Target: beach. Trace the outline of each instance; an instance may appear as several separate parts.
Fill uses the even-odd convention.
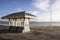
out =
[[[3,29],[3,31],[1,31],[0,32],[0,40],[60,40],[60,27],[58,26],[52,27],[55,29],[50,29],[50,27],[48,26],[43,26],[45,27],[41,26],[30,26],[31,31],[26,33],[13,32],[8,32],[7,29],[8,31],[8,26],[6,26],[0,25],[1,29],[0,27],[1,30]],[[5,29],[7,31],[4,31]]]
[[[0,0],[0,10],[1,8],[0,13],[0,40],[60,40],[60,0]]]

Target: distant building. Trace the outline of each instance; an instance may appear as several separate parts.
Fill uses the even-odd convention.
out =
[[[9,26],[14,27],[18,28],[16,29],[19,30],[17,29],[21,30],[22,33],[30,31],[29,24],[29,19],[31,18],[35,18],[37,17],[33,15],[25,12],[25,11],[21,12],[18,12],[14,13],[1,17],[3,19],[9,19]]]

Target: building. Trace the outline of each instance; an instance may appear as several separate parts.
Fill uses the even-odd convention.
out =
[[[37,17],[33,15],[25,12],[25,11],[21,12],[18,12],[14,13],[1,17],[3,19],[8,19],[9,21],[9,26],[14,27],[15,27],[18,29],[19,27],[22,33],[30,31],[29,25],[29,21],[31,18],[35,18]]]

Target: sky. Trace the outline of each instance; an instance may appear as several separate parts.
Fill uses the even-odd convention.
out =
[[[26,11],[32,14],[37,16],[37,18],[33,20],[35,21],[38,20],[36,21],[43,22],[50,22],[50,14],[51,12],[52,22],[60,22],[60,0],[0,0],[0,19],[1,17],[14,12]],[[2,20],[1,18],[0,20]]]

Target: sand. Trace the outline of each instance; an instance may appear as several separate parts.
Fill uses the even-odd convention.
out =
[[[3,29],[3,32],[0,31],[0,40],[60,40],[60,27],[59,26],[54,26],[54,27],[52,27],[52,29],[50,28],[50,26],[45,26],[43,27],[43,26],[32,26],[30,28],[32,30],[30,32],[27,32],[27,33],[9,32],[6,29],[8,29],[8,27],[4,26],[1,25],[0,27],[2,27],[0,29]],[[4,30],[6,30],[5,33]],[[3,27],[4,27],[4,28]],[[6,27],[6,28],[5,27]],[[4,28],[5,28],[5,29]]]

